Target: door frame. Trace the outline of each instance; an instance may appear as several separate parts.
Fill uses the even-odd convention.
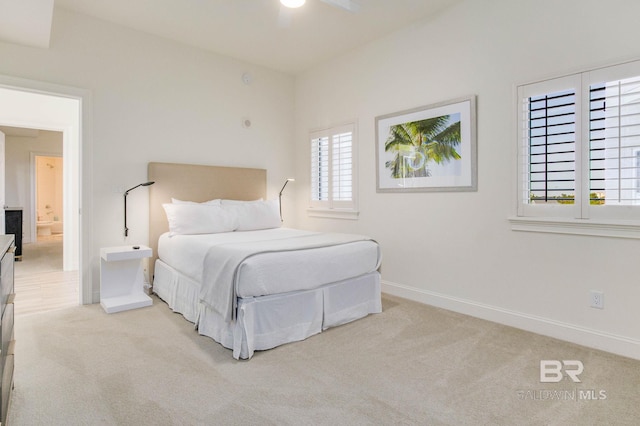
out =
[[[95,295],[93,289],[93,270],[91,261],[93,248],[92,215],[92,174],[90,173],[92,161],[92,95],[89,90],[8,76],[0,75],[0,88],[16,91],[31,95],[43,95],[49,98],[57,98],[61,100],[77,100],[77,116],[57,121],[53,119],[43,123],[35,123],[26,113],[21,116],[18,112],[7,116],[0,115],[0,124],[16,127],[38,128],[63,132],[63,158],[67,157],[76,164],[77,178],[75,185],[78,194],[77,205],[73,207],[73,220],[68,222],[65,215],[65,223],[75,223],[77,227],[77,253],[79,277],[79,304],[94,304]],[[67,152],[74,152],[74,156],[67,156]]]

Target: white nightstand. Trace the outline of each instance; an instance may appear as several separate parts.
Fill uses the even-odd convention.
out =
[[[131,246],[101,248],[100,279],[100,304],[107,313],[113,313],[152,305],[152,299],[144,291],[144,274],[143,259],[152,256],[152,249],[146,246],[134,246],[140,248],[136,249]]]

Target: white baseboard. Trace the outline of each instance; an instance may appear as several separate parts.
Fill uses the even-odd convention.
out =
[[[382,280],[382,291],[389,294],[422,303],[509,326],[547,336],[631,358],[640,360],[640,340],[616,335],[571,324],[501,308],[463,299]]]

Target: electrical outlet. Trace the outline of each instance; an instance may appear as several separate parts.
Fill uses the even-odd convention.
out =
[[[604,307],[604,295],[602,291],[598,291],[592,290],[589,292],[590,300],[590,306],[594,308],[601,309],[605,308]]]

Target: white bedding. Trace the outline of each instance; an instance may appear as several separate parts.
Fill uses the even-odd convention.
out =
[[[155,267],[154,292],[167,303],[174,312],[179,312],[188,320],[194,323],[199,333],[210,337],[224,346],[233,350],[233,356],[237,359],[250,359],[255,350],[265,350],[287,343],[302,340],[329,328],[350,322],[382,310],[380,292],[380,274],[376,271],[359,277],[336,283],[332,283],[316,289],[254,298],[238,299],[238,318],[229,324],[221,315],[199,302],[199,284],[158,260]]]
[[[202,282],[203,264],[208,248],[214,245],[239,242],[260,241],[299,235],[312,234],[312,232],[286,228],[275,228],[255,231],[234,232],[211,234],[189,235],[175,235],[171,236],[168,232],[161,235],[158,245],[158,257],[166,263],[182,273],[198,282]]]
[[[253,297],[314,288],[321,285],[365,274],[374,271],[379,267],[380,257],[379,247],[373,240],[364,240],[350,243],[299,251],[289,251],[273,253],[265,253],[247,258],[239,272],[236,290],[237,297]],[[264,230],[200,235],[174,235],[164,234],[159,238],[158,254],[160,259],[173,268],[197,282],[202,284],[205,259],[210,247],[233,243],[261,242],[316,235],[321,233],[285,228],[276,228]]]

